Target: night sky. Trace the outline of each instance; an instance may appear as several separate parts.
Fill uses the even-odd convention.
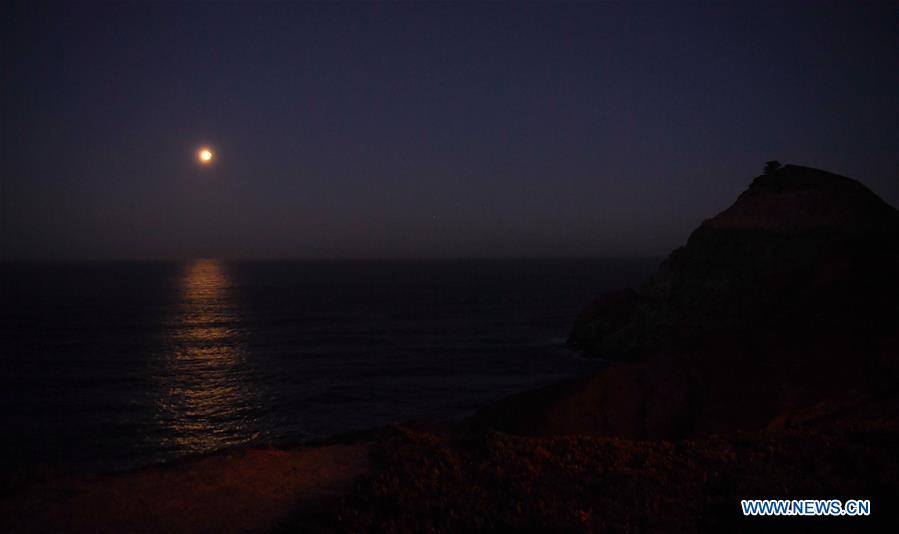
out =
[[[683,242],[697,223],[728,206],[770,158],[821,168],[858,178],[891,204],[899,204],[899,3],[689,2],[573,4],[318,4],[264,3],[45,4],[4,2],[2,17],[2,174],[0,235],[3,259],[516,257],[662,255]],[[207,143],[217,156],[209,169],[196,164],[195,151]]]

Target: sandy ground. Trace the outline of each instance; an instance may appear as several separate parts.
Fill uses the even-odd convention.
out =
[[[126,474],[58,477],[32,486],[11,499],[0,503],[0,531],[29,532],[251,532],[263,531],[275,525],[289,513],[305,506],[311,506],[324,497],[347,491],[355,478],[369,471],[369,451],[366,443],[292,450],[254,449],[233,451],[169,466],[154,467]]]

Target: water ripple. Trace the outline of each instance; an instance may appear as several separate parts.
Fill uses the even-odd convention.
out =
[[[163,446],[189,452],[207,452],[250,440],[259,433],[252,431],[255,424],[254,413],[259,404],[243,344],[235,326],[241,322],[237,309],[229,295],[230,284],[224,264],[215,260],[196,260],[186,265],[180,288],[180,295],[172,315],[167,342],[168,351],[161,359],[161,367],[156,375],[155,421],[164,431],[159,434]]]

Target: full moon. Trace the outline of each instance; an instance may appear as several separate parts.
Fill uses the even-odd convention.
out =
[[[200,149],[199,149],[197,153],[197,157],[200,163],[206,165],[211,164],[214,157],[214,155],[211,149],[205,147]]]

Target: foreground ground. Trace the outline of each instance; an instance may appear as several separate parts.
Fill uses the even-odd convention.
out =
[[[397,426],[369,435],[355,443],[290,450],[245,450],[121,475],[53,477],[32,483],[0,504],[1,528],[16,531],[135,532],[427,532],[502,531],[561,532],[681,532],[784,528],[789,531],[832,529],[853,531],[881,525],[892,515],[893,500],[899,492],[899,403],[894,395],[881,400],[837,410],[800,425],[759,431],[702,436],[678,441],[625,439],[581,436],[526,437],[461,426],[425,429]],[[740,498],[871,498],[872,518],[795,518],[778,520],[740,517]]]
[[[353,491],[322,508],[302,510],[280,525],[283,532],[458,532],[475,531],[588,532],[698,532],[782,528],[789,531],[833,529],[855,531],[884,525],[894,513],[895,495],[899,494],[899,426],[896,415],[897,404],[893,398],[799,427],[693,438],[674,442],[590,437],[527,437],[491,432],[456,433],[424,432],[400,428],[377,442],[372,451],[379,470],[359,483]],[[872,499],[871,518],[742,518],[739,501],[746,498],[825,499]]]
[[[103,476],[59,475],[33,481],[0,503],[0,531],[25,532],[233,532],[266,531],[302,507],[313,505],[350,489],[352,481],[370,469],[368,447],[362,443],[292,450],[240,450],[130,473]]]

